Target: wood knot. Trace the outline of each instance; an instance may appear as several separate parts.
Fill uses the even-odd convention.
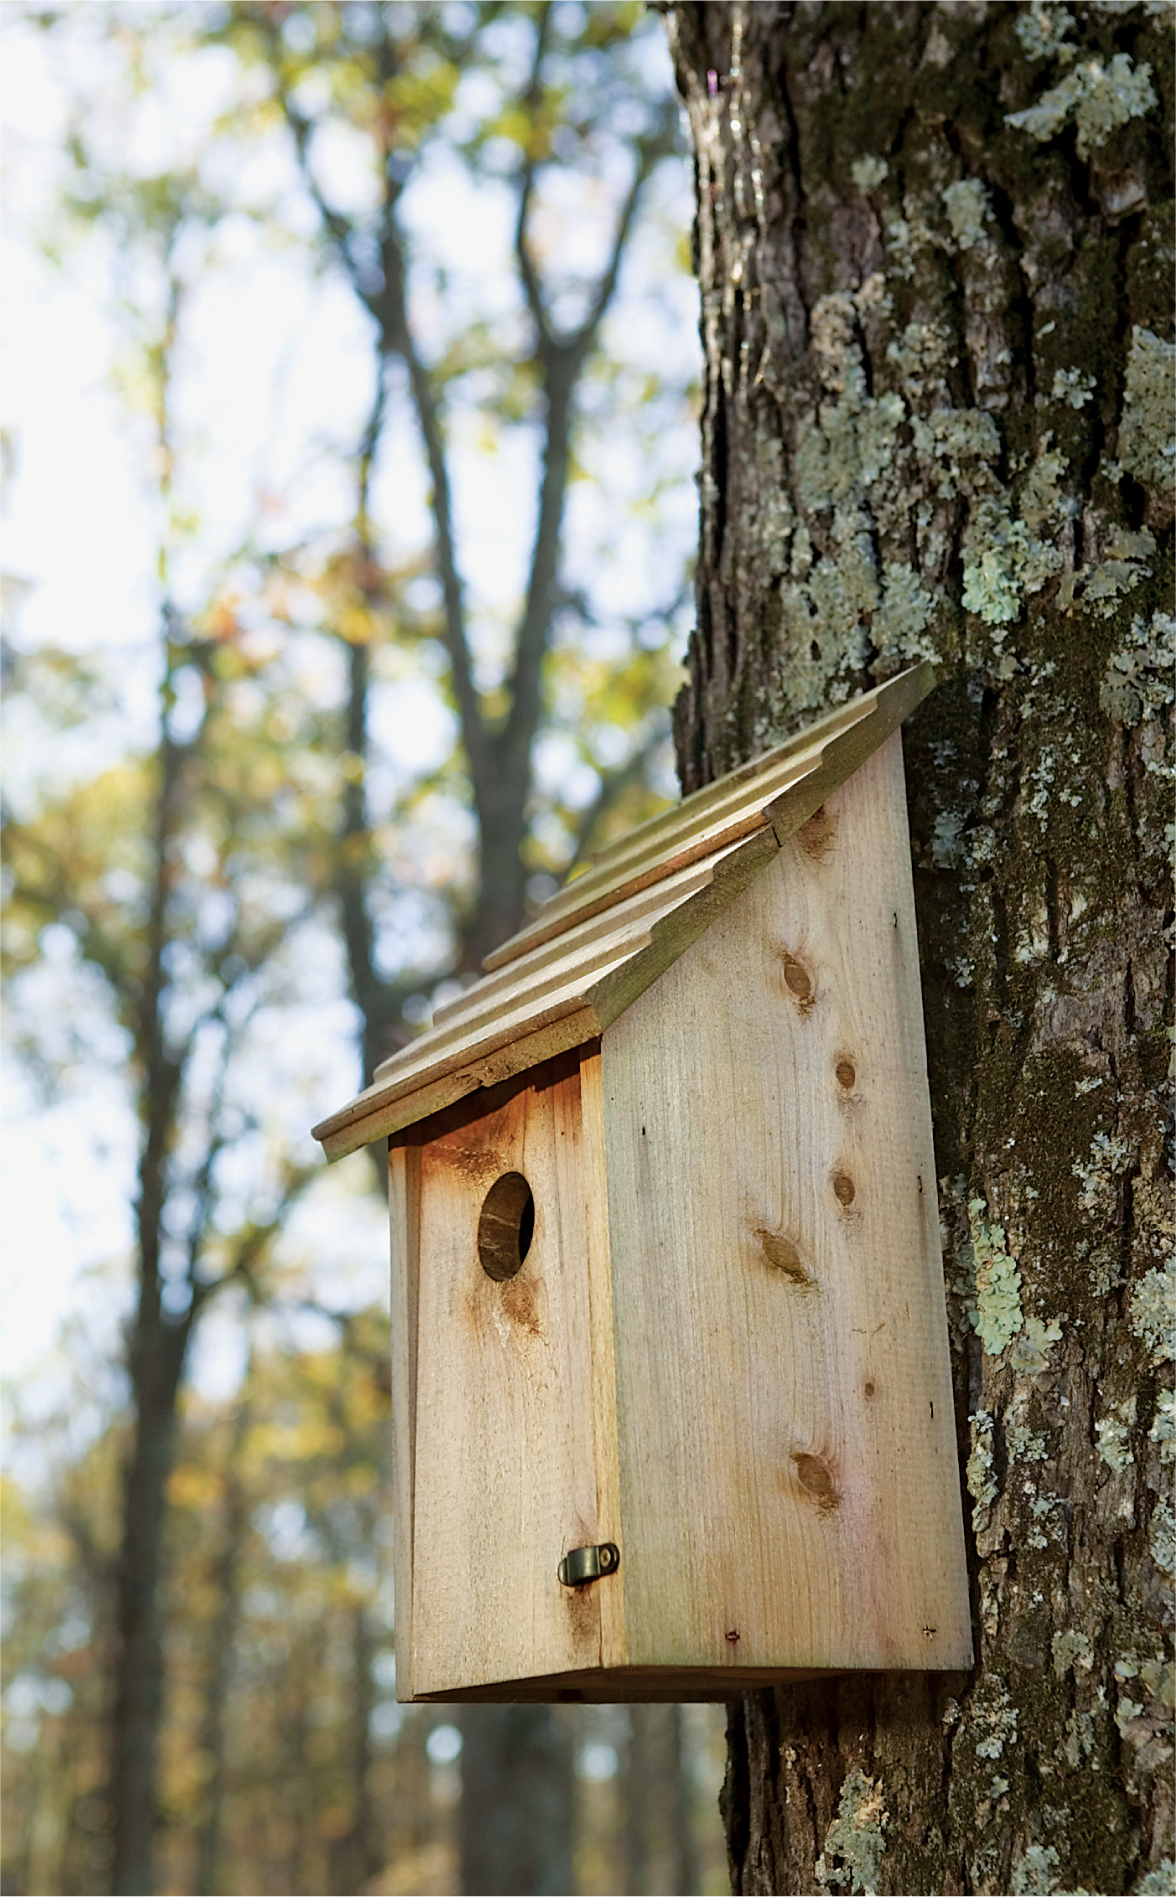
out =
[[[835,844],[839,817],[834,813],[830,813],[823,804],[797,832],[798,840],[803,851],[811,860],[819,861],[831,852]]]
[[[856,1083],[857,1076],[854,1062],[847,1057],[842,1057],[837,1061],[835,1072],[838,1083],[846,1092],[852,1091]]]
[[[725,1638],[727,1642],[733,1644],[738,1643],[740,1639],[740,1635],[737,1629],[732,1628],[726,1631]]]
[[[849,1174],[842,1169],[834,1174],[832,1181],[832,1187],[835,1196],[841,1205],[846,1208],[852,1205],[856,1197],[856,1188],[854,1182]]]
[[[805,1267],[794,1244],[782,1234],[773,1232],[761,1226],[755,1229],[754,1235],[760,1246],[765,1260],[770,1267],[781,1272],[794,1284],[807,1287],[815,1287],[815,1281]]]
[[[508,1317],[522,1329],[536,1337],[543,1337],[543,1326],[535,1286],[528,1278],[517,1276],[503,1283],[500,1295],[501,1304]]]
[[[814,989],[811,977],[805,966],[787,950],[782,948],[779,952],[785,985],[802,1011],[806,1011],[812,1006],[814,999]]]
[[[796,1468],[801,1486],[823,1512],[832,1512],[840,1506],[840,1498],[826,1464],[818,1457],[802,1452],[793,1452],[791,1459]]]

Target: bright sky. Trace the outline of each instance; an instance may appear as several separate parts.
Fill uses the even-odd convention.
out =
[[[123,695],[118,718],[83,731],[43,768],[82,776],[151,719],[154,525],[142,427],[111,382],[118,341],[108,314],[112,259],[96,244],[68,249],[64,269],[47,262],[38,240],[49,231],[72,60],[11,9],[2,71],[7,209],[3,243],[3,424],[16,452],[5,500],[3,568],[19,643],[102,651],[116,659]],[[339,462],[352,449],[369,394],[370,356],[361,311],[337,277],[309,268],[305,250],[266,245],[242,217],[196,294],[182,384],[191,498],[204,523],[180,586],[199,599],[210,566],[238,540],[259,488],[272,495],[273,531],[282,537],[347,518],[351,496]],[[121,1077],[119,1035],[90,1021],[64,1083],[50,1099],[11,1051],[6,1059],[3,1182],[5,1373],[60,1388],[47,1369],[64,1324],[72,1323],[94,1353],[113,1349],[130,1290],[131,1204],[136,1138]],[[586,446],[587,476],[571,491],[568,577],[592,587],[602,620],[600,653],[608,654],[607,614],[651,609],[671,595],[696,532],[696,426],[685,408],[640,441],[605,425]],[[494,669],[497,632],[517,598],[532,534],[535,446],[522,432],[490,453],[471,414],[457,425],[456,508],[463,564],[478,611],[483,666]],[[658,175],[652,219],[628,266],[610,338],[632,386],[651,374],[687,382],[697,368],[696,291],[671,266],[672,247],[692,215],[686,163]],[[286,1246],[321,1302],[357,1305],[384,1295],[387,1239],[361,1154],[325,1175],[292,1222]],[[422,315],[442,330],[449,310],[495,306],[511,234],[503,196],[474,198],[457,165],[438,165],[414,188],[409,216],[423,251],[446,245],[447,303],[421,289]],[[275,1087],[289,1091],[292,1137],[352,1092],[356,1076],[352,1011],[340,997],[337,959],[325,945],[301,1010],[262,1054]],[[376,505],[392,558],[428,539],[424,486],[413,428],[395,399],[377,476]],[[426,679],[400,680],[384,699],[376,734],[393,775],[411,775],[445,754],[449,716]],[[220,55],[167,78],[133,132],[143,164],[194,135],[226,85]],[[67,1039],[82,1005],[65,930],[47,932],[44,967],[26,988],[26,1005]],[[229,1307],[205,1322],[193,1369],[205,1389],[232,1387],[240,1365],[238,1315]],[[554,202],[546,214],[551,252],[571,267],[593,263],[602,226],[578,205]],[[278,151],[262,151],[249,184],[260,197],[297,188]],[[633,515],[626,506],[648,481],[651,455],[664,487],[653,515]],[[332,154],[333,183],[364,189],[344,140]],[[27,797],[31,780],[22,762],[9,772],[9,796]],[[555,775],[567,766],[557,747],[540,764]],[[652,36],[649,58],[669,73],[664,47]]]

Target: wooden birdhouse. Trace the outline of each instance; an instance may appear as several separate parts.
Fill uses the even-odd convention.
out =
[[[398,1694],[415,1700],[714,1699],[769,1683],[855,1669],[963,1669],[972,1657],[900,731],[933,679],[921,665],[817,722],[795,739],[694,795],[607,849],[486,962],[487,975],[436,1014],[433,1028],[381,1067],[372,1086],[315,1131],[332,1159],[375,1139],[389,1139],[393,1267],[395,1576]]]

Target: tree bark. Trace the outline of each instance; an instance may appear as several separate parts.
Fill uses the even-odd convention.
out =
[[[1163,836],[1168,804],[1172,544],[1171,27],[1160,6],[711,4],[666,9],[695,144],[705,373],[698,618],[676,720],[681,777],[689,791],[781,739],[810,716],[929,654],[941,683],[906,729],[908,789],[977,1654],[971,1675],[860,1675],[747,1697],[733,1708],[724,1803],[734,1888],[741,1892],[1167,1891],[1172,1887],[1169,1612],[1171,1397],[1167,1390],[1171,1173],[1162,1140],[1169,891]]]

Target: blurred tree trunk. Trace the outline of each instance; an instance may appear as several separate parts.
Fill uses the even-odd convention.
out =
[[[226,1777],[225,1768],[226,1715],[240,1607],[240,1571],[244,1540],[248,1528],[250,1503],[240,1464],[252,1417],[252,1407],[248,1396],[237,1407],[226,1461],[221,1553],[216,1564],[214,1585],[217,1604],[210,1632],[209,1668],[199,1749],[207,1765],[204,1813],[197,1833],[195,1889],[199,1897],[212,1897],[216,1889]],[[241,1388],[249,1391],[252,1363],[248,1360]]]
[[[687,1742],[683,1709],[679,1704],[667,1708],[670,1783],[672,1796],[671,1825],[672,1844],[671,1887],[681,1897],[693,1897],[701,1890],[701,1869],[694,1820],[694,1776]]]
[[[624,1890],[635,1897],[664,1888],[686,1897],[699,1890],[700,1868],[694,1829],[692,1775],[686,1749],[681,1705],[633,1705],[628,1708],[629,1735],[623,1780],[624,1816],[623,1820]]]
[[[642,1897],[650,1888],[650,1811],[654,1784],[653,1729],[657,1708],[634,1703],[628,1710],[628,1743],[625,1764],[624,1889],[632,1897]]]
[[[171,1318],[164,1307],[162,1259],[170,1151],[177,1137],[183,1062],[169,1049],[164,1016],[173,848],[192,746],[179,746],[167,730],[170,665],[161,695],[163,730],[157,757],[157,792],[151,838],[153,862],[145,979],[136,1006],[136,1037],[141,1076],[138,1104],[143,1127],[135,1211],[138,1247],[138,1295],[128,1337],[127,1366],[133,1405],[132,1443],[125,1471],[122,1536],[117,1576],[118,1647],[115,1666],[111,1799],[114,1816],[112,1890],[117,1894],[153,1891],[157,1741],[162,1710],[163,1660],[160,1595],[167,1482],[175,1459],[178,1393],[197,1305],[195,1286],[187,1310]]]
[[[1172,1566],[1172,1399],[1163,1382],[1172,1184],[1162,1145],[1168,880],[1164,842],[1172,552],[1171,25],[1166,7],[710,4],[667,9],[696,148],[705,381],[698,619],[678,714],[679,768],[688,791],[762,750],[815,714],[929,652],[942,681],[907,729],[907,771],[954,1360],[978,1659],[971,1675],[867,1675],[750,1696],[732,1709],[724,1806],[734,1887],[741,1892],[1169,1891],[1172,1887],[1169,1627],[1162,1572]]]
[[[460,1889],[471,1897],[550,1893],[565,1897],[574,1889],[572,1850],[574,1769],[572,1734],[568,1723],[553,1707],[518,1705],[462,1708],[462,1793],[459,1820]]]
[[[376,1693],[371,1667],[375,1650],[366,1606],[359,1601],[352,1611],[353,1696],[351,1709],[352,1751],[349,1774],[353,1799],[351,1826],[332,1851],[332,1888],[342,1894],[363,1890],[380,1869],[384,1858],[377,1835],[371,1781],[373,1755],[370,1724]]]

